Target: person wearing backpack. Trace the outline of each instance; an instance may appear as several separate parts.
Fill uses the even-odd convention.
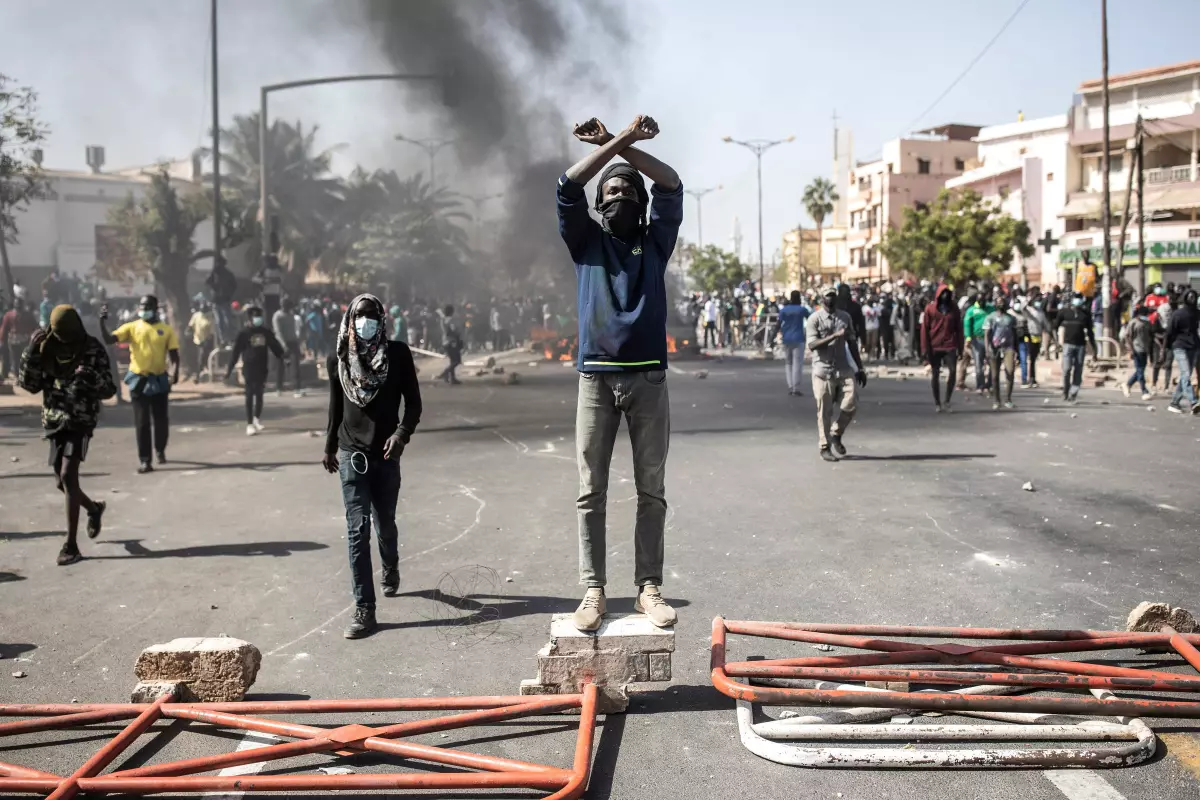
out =
[[[1012,396],[1016,362],[1017,318],[1009,312],[1008,299],[1002,295],[997,299],[994,311],[983,322],[983,333],[992,380],[993,410],[999,410],[1001,406],[1001,366],[1007,382],[1003,406],[1007,409],[1013,409]]]

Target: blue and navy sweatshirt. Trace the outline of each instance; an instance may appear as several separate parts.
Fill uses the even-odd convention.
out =
[[[558,181],[557,200],[560,233],[575,264],[577,275],[578,343],[578,371],[583,372],[635,372],[667,369],[666,327],[668,307],[664,273],[676,243],[683,214],[683,185],[671,191],[652,185],[648,227],[633,243],[624,243],[603,229],[590,215],[583,185],[563,175]]]

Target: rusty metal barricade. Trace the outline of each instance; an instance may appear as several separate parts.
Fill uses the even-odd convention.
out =
[[[551,792],[548,800],[575,800],[587,789],[596,719],[597,689],[587,684],[582,694],[538,697],[476,697],[204,703],[174,703],[170,693],[149,704],[0,704],[0,716],[29,718],[0,724],[0,737],[125,720],[133,721],[68,777],[28,767],[0,762],[0,793],[44,794],[52,800],[69,800],[80,792],[124,794],[235,792],[516,789]],[[401,738],[572,710],[581,710],[572,767],[565,769],[412,742],[398,742]],[[295,741],[216,755],[101,773],[159,719],[183,719],[212,726],[286,737]],[[397,756],[412,764],[420,762],[470,771],[421,773],[234,775],[205,776],[198,773],[318,753],[351,755],[365,751]],[[419,711],[458,711],[462,713],[377,727],[356,724],[327,728],[278,721],[251,715],[279,715]]]
[[[713,624],[711,668],[714,687],[738,701],[739,731],[744,745],[753,753],[780,763],[818,767],[883,766],[887,767],[1072,766],[1102,767],[1135,765],[1153,755],[1156,740],[1140,716],[1200,717],[1200,702],[1145,697],[1149,694],[1200,692],[1200,676],[1052,658],[1052,654],[1167,647],[1180,655],[1194,668],[1200,670],[1200,635],[1181,635],[1168,628],[1160,633],[812,624],[730,621],[717,617]],[[1054,741],[1119,742],[1114,746],[1092,745],[1076,748],[942,750],[916,749],[797,748],[778,744],[778,740],[893,741]],[[851,648],[865,653],[726,663],[727,634]],[[1016,724],[999,726],[937,724],[930,726],[860,724],[892,717],[899,709],[976,717]],[[796,706],[829,705],[854,709],[841,714],[754,722],[754,704]],[[952,690],[895,691],[850,683],[856,681],[960,687]],[[1093,696],[1006,696],[1038,689],[1063,692],[1085,690]],[[907,639],[967,639],[970,643],[918,643]],[[1095,715],[1117,717],[1117,723],[1094,720]],[[1120,697],[1116,691],[1136,691],[1139,697]]]

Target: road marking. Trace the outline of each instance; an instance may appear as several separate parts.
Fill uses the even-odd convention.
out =
[[[1160,733],[1159,738],[1168,746],[1168,754],[1173,757],[1196,779],[1200,781],[1200,741],[1193,735],[1181,733]]]
[[[246,732],[235,751],[239,752],[260,748],[279,743],[281,738],[268,734],[253,732]],[[267,762],[256,762],[223,769],[218,773],[218,777],[253,775],[259,773]],[[214,798],[221,800],[237,800],[243,797],[244,792],[217,792],[213,793],[205,793],[203,797]]]
[[[1070,800],[1126,800],[1125,797],[1093,770],[1047,770],[1042,773],[1053,784]]]

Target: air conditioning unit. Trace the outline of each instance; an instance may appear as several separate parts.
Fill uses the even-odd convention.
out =
[[[86,146],[86,162],[91,169],[93,174],[99,174],[105,162],[105,151],[103,146]]]

